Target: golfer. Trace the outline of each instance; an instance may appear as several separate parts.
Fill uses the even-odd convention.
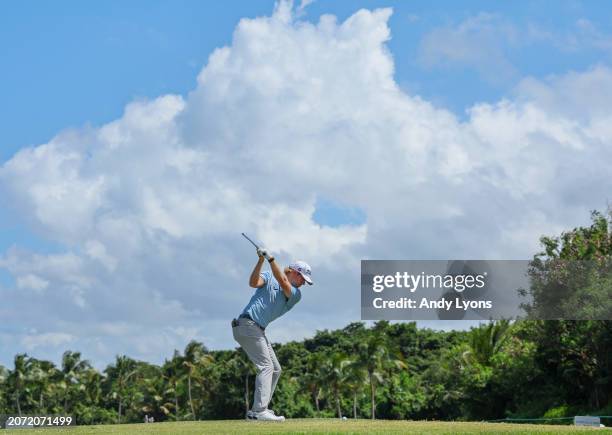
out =
[[[232,321],[233,336],[247,354],[250,360],[255,364],[258,373],[256,379],[253,406],[247,413],[247,420],[284,421],[284,416],[278,416],[268,407],[281,373],[281,368],[271,344],[265,334],[265,329],[269,323],[289,311],[301,298],[301,293],[299,289],[305,282],[312,284],[310,265],[302,261],[297,261],[282,270],[273,257],[264,249],[260,248],[256,251],[259,257],[248,282],[250,286],[257,289],[240,315]],[[261,272],[265,258],[270,263],[271,272]]]

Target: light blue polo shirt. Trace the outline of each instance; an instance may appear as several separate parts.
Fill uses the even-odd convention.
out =
[[[247,314],[257,323],[265,329],[269,323],[289,311],[301,298],[301,293],[299,289],[292,286],[291,291],[291,296],[287,299],[278,282],[270,272],[267,271],[260,274],[264,281],[264,284],[256,290],[249,302],[243,310],[241,314]]]

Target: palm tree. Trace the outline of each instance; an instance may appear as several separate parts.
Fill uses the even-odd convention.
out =
[[[14,359],[14,370],[9,375],[7,381],[9,388],[13,391],[13,396],[19,417],[22,415],[21,402],[22,395],[26,388],[26,383],[30,376],[33,364],[32,363],[32,359],[26,354],[17,354]]]
[[[154,366],[150,366],[148,372],[144,374],[142,380],[143,402],[142,411],[151,416],[162,414],[166,416],[170,414],[173,405],[165,400],[165,380],[161,368]]]
[[[53,391],[55,388],[55,379],[58,373],[58,370],[52,362],[43,360],[39,361],[38,360],[33,364],[33,368],[30,376],[34,386],[34,391],[38,393],[38,412],[42,413],[46,412],[45,400],[45,396],[48,398],[52,397]]]
[[[477,362],[482,365],[489,365],[493,356],[498,353],[508,337],[508,332],[510,325],[510,320],[502,320],[491,322],[486,325],[472,329],[469,334],[469,350],[463,353],[463,357],[466,362]]]
[[[81,376],[81,380],[85,397],[87,404],[94,405],[98,403],[100,399],[102,392],[102,377],[100,373],[93,368],[89,368],[83,372]]]
[[[249,379],[251,375],[255,375],[255,368],[248,358],[245,352],[240,348],[233,356],[229,363],[235,366],[235,373],[239,375],[244,378],[244,396],[245,414],[249,409]]]
[[[6,392],[5,390],[6,386],[6,382],[9,376],[9,371],[4,367],[0,365],[0,412],[4,412],[5,406],[5,402]]]
[[[358,358],[355,364],[362,369],[366,371],[368,380],[370,387],[371,409],[371,418],[375,420],[375,412],[376,404],[375,399],[376,389],[376,385],[384,382],[384,374],[383,369],[387,368],[396,369],[406,368],[405,364],[400,357],[396,357],[390,348],[390,343],[386,339],[386,335],[380,331],[375,331],[367,335],[366,339],[357,345],[357,352]]]
[[[91,366],[87,360],[81,360],[81,353],[79,352],[65,351],[62,357],[62,367],[61,371],[62,379],[62,385],[65,386],[64,402],[63,407],[66,414],[68,411],[68,401],[72,391],[72,388],[80,383],[80,378],[85,371],[91,369]]]
[[[201,371],[207,366],[213,363],[214,359],[211,355],[207,353],[208,351],[202,343],[193,340],[186,346],[183,359],[183,365],[186,369],[187,373],[188,389],[188,397],[193,418],[197,420],[198,419],[194,407],[192,395],[192,379],[201,380]]]
[[[321,380],[325,386],[324,388],[333,395],[336,406],[336,411],[338,415],[338,418],[342,418],[342,415],[340,401],[340,393],[345,376],[344,369],[350,362],[346,355],[337,351],[332,353],[329,357],[324,360],[322,367],[322,378]]]
[[[322,353],[315,352],[308,355],[306,363],[306,371],[302,377],[303,380],[303,384],[313,399],[318,416],[320,416],[320,404],[319,402],[323,383],[322,378],[322,370],[324,358]]]
[[[172,360],[166,360],[163,367],[163,376],[169,386],[165,392],[173,394],[174,402],[175,420],[179,422],[179,393],[178,389],[180,380],[183,376],[183,358],[178,350],[175,350]]]
[[[357,420],[357,397],[360,390],[366,382],[367,377],[367,373],[362,364],[359,364],[359,360],[353,358],[349,363],[345,369],[345,380],[343,384],[352,395],[353,399],[353,418]]]
[[[116,359],[115,364],[108,366],[104,373],[106,373],[111,385],[111,397],[118,399],[118,423],[121,423],[121,419],[123,406],[123,402],[127,395],[128,382],[137,372],[137,365],[135,361],[126,356],[117,356]]]

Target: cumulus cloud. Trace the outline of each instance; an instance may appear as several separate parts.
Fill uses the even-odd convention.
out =
[[[250,295],[246,282],[256,256],[239,235],[244,230],[265,243],[284,262],[299,256],[312,264],[317,285],[305,289],[301,304],[278,322],[284,333],[269,331],[273,339],[299,338],[318,329],[338,327],[359,319],[359,259],[364,258],[527,258],[537,250],[538,236],[585,222],[589,210],[604,205],[608,192],[603,184],[611,152],[607,144],[612,135],[607,122],[612,113],[602,102],[597,111],[589,104],[612,90],[612,72],[604,67],[545,80],[525,79],[512,98],[472,107],[466,122],[420,98],[404,93],[394,80],[394,61],[388,49],[390,9],[360,10],[343,22],[324,14],[316,24],[298,20],[288,3],[282,2],[271,16],[240,20],[230,45],[214,51],[198,76],[196,88],[186,96],[170,95],[129,104],[121,118],[99,127],[61,132],[47,143],[20,151],[0,168],[1,195],[37,233],[64,246],[64,252],[36,253],[15,246],[0,256],[0,265],[17,278],[17,288],[3,290],[12,309],[2,311],[15,332],[2,338],[10,350],[24,346],[31,328],[48,333],[72,334],[75,340],[55,342],[57,356],[68,344],[93,361],[109,362],[118,352],[158,362],[195,337],[214,349],[234,346],[228,321],[240,311]],[[320,226],[313,218],[318,197],[362,210],[368,218],[363,225]],[[570,111],[555,107],[559,101]]]

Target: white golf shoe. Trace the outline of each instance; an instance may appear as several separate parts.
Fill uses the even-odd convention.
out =
[[[247,415],[247,419],[251,421],[285,421],[285,416],[279,416],[275,415],[273,411],[269,409],[263,411],[259,412],[248,411]]]
[[[269,409],[267,410],[269,411],[274,415],[277,417],[281,418],[282,420],[280,421],[284,421],[285,419],[285,417],[283,416],[277,416],[274,411],[275,410]]]

